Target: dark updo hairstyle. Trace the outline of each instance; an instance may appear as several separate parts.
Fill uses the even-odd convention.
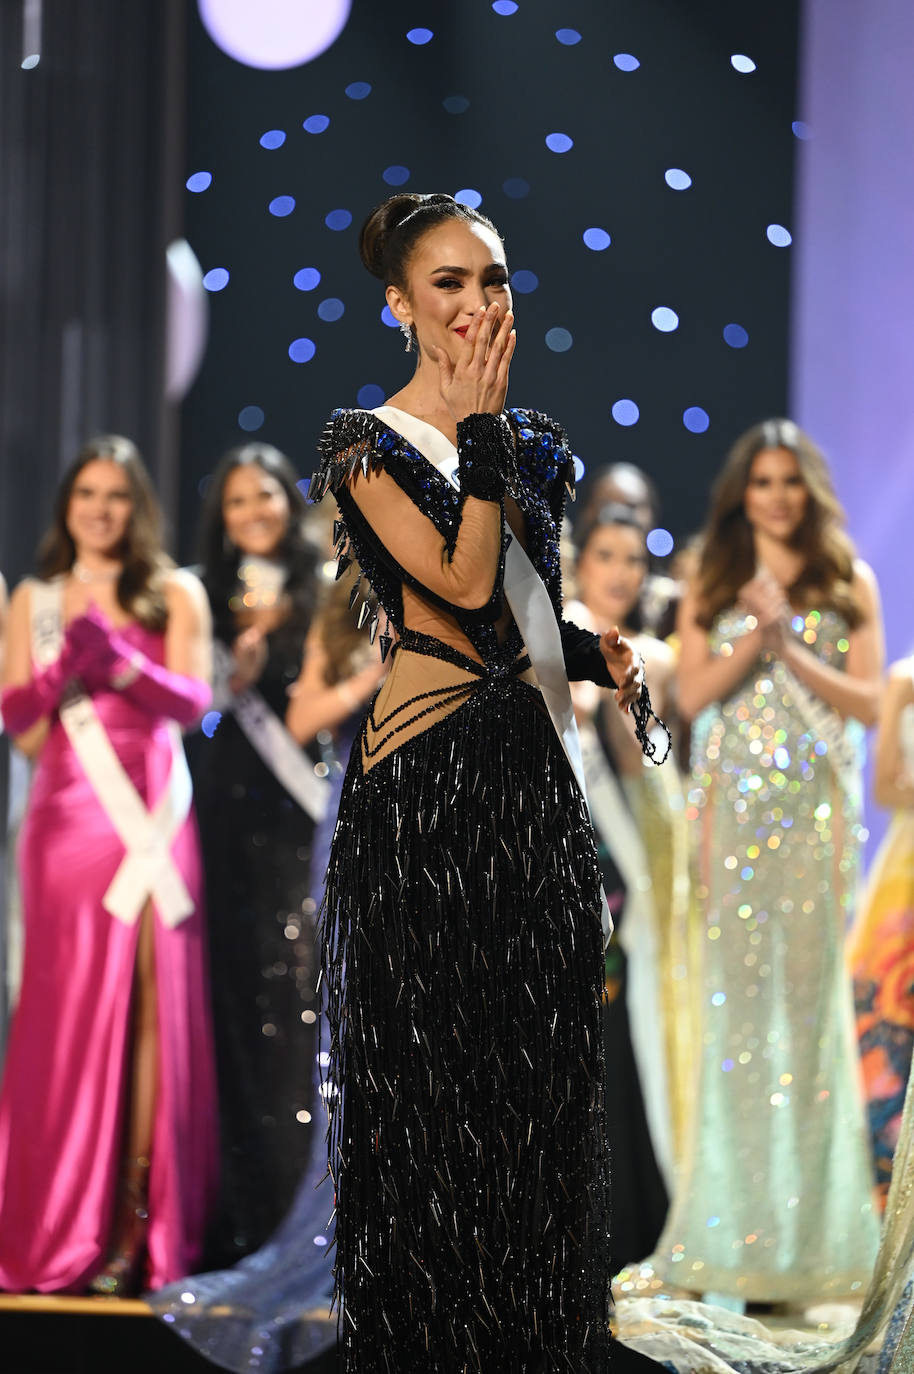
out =
[[[222,457],[209,482],[200,518],[199,551],[202,567],[200,574],[208,594],[213,616],[214,635],[229,644],[239,632],[230,603],[237,589],[241,551],[227,538],[223,515],[223,499],[226,484],[231,473],[241,467],[256,466],[278,482],[285,492],[289,506],[289,524],[275,556],[287,567],[285,593],[290,612],[275,633],[282,642],[288,639],[290,653],[298,653],[313,617],[318,590],[319,549],[306,529],[307,505],[297,483],[296,473],[288,459],[275,447],[261,443],[250,443],[230,450]]]
[[[362,263],[371,274],[387,285],[405,289],[408,264],[417,243],[426,232],[450,220],[483,226],[502,241],[493,223],[479,211],[456,201],[450,195],[438,193],[430,194],[402,193],[391,196],[372,210],[360,230],[359,249]]]
[[[163,550],[161,511],[149,476],[136,445],[129,438],[116,434],[105,434],[90,439],[82,446],[64,475],[57,493],[52,523],[39,545],[37,560],[38,575],[44,580],[70,572],[76,558],[76,547],[67,527],[70,501],[80,473],[91,463],[98,460],[114,462],[126,476],[130,493],[131,513],[121,552],[123,566],[116,585],[116,601],[126,613],[148,629],[161,632],[166,623],[165,578],[173,564]]]
[[[645,577],[649,569],[649,559],[644,526],[638,519],[632,506],[618,502],[611,502],[599,507],[583,520],[573,535],[577,558],[581,557],[593,535],[604,528],[621,527],[631,529],[637,533],[644,549]],[[638,634],[646,628],[642,604],[644,589],[642,584],[641,594],[627,616],[627,626]]]

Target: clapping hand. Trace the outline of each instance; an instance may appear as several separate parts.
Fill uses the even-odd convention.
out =
[[[756,620],[766,647],[776,650],[789,620],[790,608],[783,587],[767,569],[761,568],[752,579],[743,585],[738,594],[738,603]]]
[[[65,648],[69,672],[78,678],[91,690],[107,683],[124,654],[124,649],[111,623],[95,603],[90,603],[87,611],[70,622],[66,629]]]
[[[266,638],[263,629],[257,626],[250,626],[238,635],[232,645],[232,656],[235,663],[231,678],[231,689],[239,693],[260,679],[266,662],[268,650]]]

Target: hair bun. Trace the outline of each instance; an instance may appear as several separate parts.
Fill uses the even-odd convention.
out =
[[[455,220],[482,225],[498,237],[498,232],[490,220],[479,211],[456,201],[453,196],[443,193],[420,194],[416,193],[394,194],[372,210],[362,227],[359,238],[360,257],[365,268],[386,285],[394,284],[401,287],[405,286],[407,265],[416,244],[426,231],[448,221]]]
[[[359,243],[360,256],[363,264],[370,273],[383,281],[385,277],[387,246],[391,236],[398,226],[425,201],[427,197],[414,193],[402,193],[391,196],[372,210],[361,229]]]
[[[372,210],[361,229],[359,243],[361,262],[372,275],[386,282],[389,276],[389,263],[388,249],[392,236],[408,217],[420,209],[435,207],[454,207],[457,203],[451,195],[443,193],[400,193],[390,197]]]

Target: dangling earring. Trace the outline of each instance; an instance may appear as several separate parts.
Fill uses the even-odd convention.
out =
[[[414,340],[412,325],[404,321],[399,324],[399,328],[405,339],[405,351],[408,353],[412,351]]]

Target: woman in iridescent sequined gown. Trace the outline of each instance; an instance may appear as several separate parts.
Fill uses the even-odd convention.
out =
[[[328,424],[312,492],[332,490],[340,507],[340,563],[356,559],[397,634],[390,674],[370,708],[350,759],[329,866],[325,918],[325,968],[331,1028],[331,1167],[338,1193],[336,1274],[348,1371],[604,1371],[610,1348],[607,1189],[600,1013],[602,970],[598,864],[585,805],[531,669],[531,634],[523,641],[515,617],[523,614],[510,580],[524,545],[546,595],[546,616],[571,676],[591,676],[644,716],[648,706],[635,653],[615,631],[601,638],[561,622],[558,532],[571,465],[563,431],[541,414],[503,408],[514,339],[503,244],[487,219],[446,197],[401,196],[377,208],[362,230],[362,261],[386,284],[388,304],[420,354],[412,381],[378,412],[336,411]],[[459,493],[444,473],[459,475]]]
[[[688,1290],[728,1294],[752,1302],[796,1302],[861,1291],[872,1269],[878,1238],[844,953],[845,932],[853,911],[861,823],[858,735],[878,714],[883,648],[877,589],[870,569],[854,558],[824,460],[809,438],[787,421],[772,421],[748,431],[735,445],[716,488],[696,584],[682,603],[680,706],[693,719],[693,776],[689,802],[695,830],[698,901],[703,913],[699,983],[703,1013],[700,1073],[695,1119],[668,1222],[652,1262],[655,1277]]]

